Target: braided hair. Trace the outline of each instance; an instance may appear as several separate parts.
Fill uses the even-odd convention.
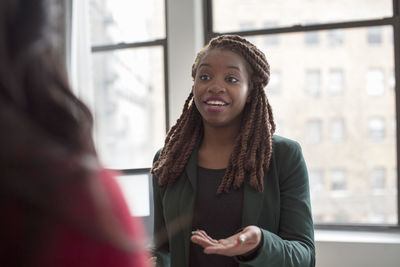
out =
[[[250,89],[250,100],[244,108],[241,126],[242,130],[237,139],[222,181],[217,190],[218,194],[239,188],[243,185],[245,177],[249,178],[250,186],[259,191],[264,191],[263,179],[265,170],[269,168],[272,155],[272,137],[275,130],[275,125],[271,108],[263,88],[268,84],[270,76],[270,67],[264,54],[257,47],[238,35],[222,35],[212,39],[197,55],[192,68],[192,76],[194,80],[200,62],[207,51],[214,49],[222,49],[232,51],[243,57],[248,63],[251,68]],[[163,186],[174,183],[181,174],[195,146],[203,131],[203,126],[201,116],[193,100],[193,93],[191,92],[184,105],[183,111],[176,123],[169,131],[165,140],[165,144],[151,170],[158,178],[158,185]]]

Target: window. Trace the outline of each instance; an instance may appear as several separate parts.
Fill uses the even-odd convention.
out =
[[[310,189],[314,192],[320,192],[324,191],[324,186],[325,188],[323,177],[323,171],[318,169],[314,169],[309,171]]]
[[[321,82],[320,71],[318,70],[307,70],[306,75],[306,90],[310,96],[312,96],[316,97],[320,96],[321,86]]]
[[[380,141],[384,139],[385,135],[385,122],[383,118],[377,117],[372,117],[374,118],[370,118],[368,123],[369,131],[369,136],[371,141]]]
[[[382,43],[382,29],[380,26],[377,26],[373,27],[367,28],[367,40],[369,44],[373,45],[377,45],[381,43]]]
[[[275,46],[279,44],[279,35],[273,34],[272,35],[268,35],[264,37],[264,42],[266,46]],[[277,27],[277,23],[275,22],[265,22],[264,24],[264,28],[266,29],[275,28]]]
[[[350,1],[325,0],[312,1],[306,0],[292,1],[236,0],[234,5],[230,0],[204,0],[213,9],[206,17],[206,40],[221,33],[234,32],[256,41],[256,45],[264,52],[273,71],[280,70],[280,95],[267,95],[272,106],[275,120],[284,122],[284,136],[300,142],[309,170],[314,220],[317,226],[321,223],[336,227],[358,226],[362,225],[366,227],[378,221],[386,226],[399,228],[398,190],[399,176],[389,175],[385,178],[386,188],[384,195],[376,195],[371,188],[371,170],[377,167],[397,171],[397,158],[400,154],[395,144],[399,138],[399,133],[395,132],[395,141],[392,137],[392,128],[384,126],[393,118],[400,118],[396,105],[395,90],[400,91],[398,78],[400,69],[399,62],[394,60],[394,48],[400,47],[399,38],[388,38],[395,36],[394,28],[400,29],[400,17],[393,0],[367,1],[360,0]],[[251,31],[244,32],[238,26],[240,21],[253,22]],[[266,37],[278,35],[279,45],[267,44]],[[317,190],[321,174],[325,189],[331,194],[324,194]],[[397,128],[399,121],[395,119],[394,124]]]
[[[322,128],[322,124],[320,120],[311,120],[307,122],[306,135],[306,139],[309,144],[318,144],[321,142],[322,136],[322,132],[321,134]]]
[[[343,70],[339,69],[332,69],[329,71],[328,82],[328,89],[331,95],[338,95],[343,94],[344,88],[344,75]]]
[[[386,169],[383,167],[376,167],[372,169],[370,176],[370,181],[371,189],[376,193],[381,193],[385,188],[386,184]]]
[[[281,78],[280,71],[271,71],[270,75],[270,79],[269,83],[266,88],[266,93],[269,95],[279,95],[281,92],[281,87],[280,82],[281,84]]]
[[[394,71],[393,68],[390,74],[389,83],[389,90],[390,88],[393,92],[395,88],[395,80]]]
[[[342,45],[343,43],[343,31],[340,29],[333,29],[335,30],[330,30],[326,33],[328,33],[328,44],[333,47]]]
[[[375,96],[379,96],[383,95],[384,91],[384,77],[382,69],[375,68],[371,68],[370,70],[369,68],[366,74],[366,90],[368,95]]]
[[[90,0],[90,20],[91,30],[93,83],[95,90],[94,96],[95,132],[96,143],[100,158],[106,167],[121,170],[150,168],[154,154],[162,146],[166,127],[165,115],[166,111],[165,100],[166,80],[164,67],[166,46],[165,29],[164,1],[158,0],[144,3],[140,2],[140,9],[136,8],[138,1],[131,1],[127,3],[121,0],[108,0],[102,1]]]
[[[345,139],[345,130],[344,121],[342,118],[338,118],[336,119],[332,119],[330,123],[329,133],[330,139],[334,142],[343,142]]]
[[[313,45],[317,45],[319,42],[319,35],[318,31],[310,31],[305,33],[305,44],[308,45],[312,46]]]
[[[135,0],[131,1],[115,0],[90,0],[89,12],[92,59],[92,64],[91,68],[94,92],[94,105],[95,139],[100,158],[105,167],[119,170],[121,174],[117,178],[133,215],[141,217],[146,226],[148,237],[151,238],[153,229],[151,207],[152,191],[149,172],[155,152],[162,147],[168,123],[166,117],[167,103],[166,105],[167,78],[165,74],[167,44],[164,0],[144,1]]]
[[[330,188],[332,192],[341,192],[345,191],[347,186],[346,183],[346,171],[343,169],[335,169],[330,172],[331,186]]]

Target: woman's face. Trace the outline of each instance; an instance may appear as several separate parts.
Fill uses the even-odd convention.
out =
[[[240,127],[242,113],[249,95],[249,81],[250,77],[248,69],[248,64],[243,57],[238,54],[228,50],[218,49],[213,49],[206,52],[199,62],[197,69],[193,87],[194,101],[202,117],[205,127],[209,126],[216,127]]]

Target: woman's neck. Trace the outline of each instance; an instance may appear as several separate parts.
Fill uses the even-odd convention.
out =
[[[213,169],[222,169],[228,167],[229,160],[234,148],[236,139],[239,133],[239,129],[226,128],[220,127],[206,127],[205,125],[203,139],[199,148],[198,157],[198,165],[206,168]]]

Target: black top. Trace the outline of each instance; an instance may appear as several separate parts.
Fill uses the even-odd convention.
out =
[[[231,192],[218,195],[216,193],[219,185],[225,172],[225,169],[219,170],[208,169],[198,166],[197,171],[197,192],[192,225],[192,230],[205,230],[209,236],[215,239],[220,239],[229,237],[239,231],[241,227],[242,217],[243,191],[243,187],[238,190],[231,190]],[[203,248],[196,244],[190,241],[190,267],[212,267],[216,266],[233,267],[237,267],[238,263],[231,257],[216,255],[208,255],[203,253]]]

